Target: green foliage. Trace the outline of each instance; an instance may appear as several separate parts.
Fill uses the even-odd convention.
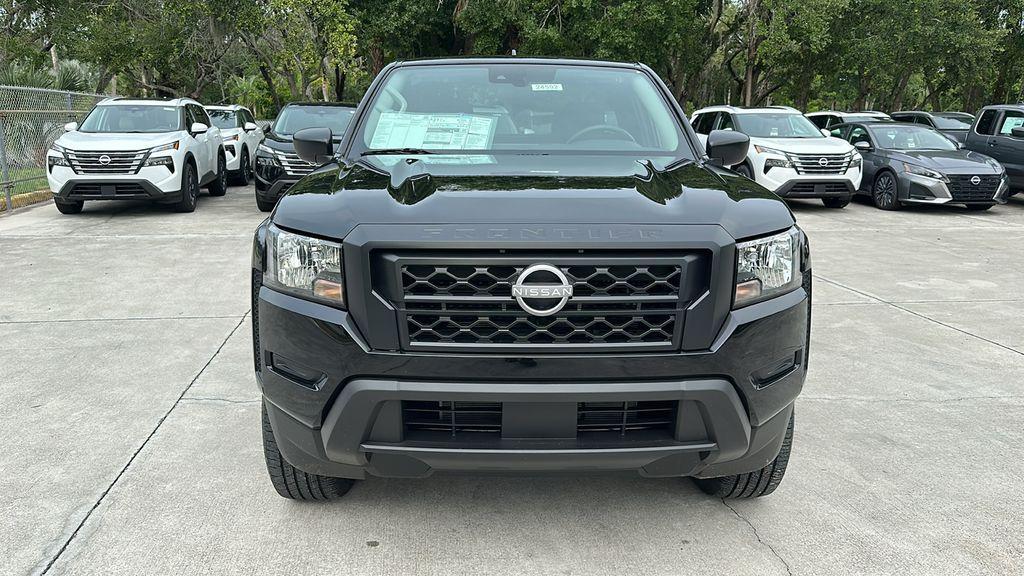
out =
[[[985,103],[1024,99],[1024,0],[626,0],[0,0],[0,74],[10,82],[67,86],[83,89],[146,95],[187,95],[211,102],[243,102],[267,117],[288,100],[357,100],[381,68],[395,59],[453,55],[504,55],[581,57],[645,62],[663,77],[677,99],[687,108],[722,102],[745,104],[791,104],[804,109],[917,108],[976,110]],[[71,60],[87,63],[86,69],[76,69]]]

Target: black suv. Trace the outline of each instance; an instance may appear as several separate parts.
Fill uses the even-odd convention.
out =
[[[301,159],[295,152],[292,142],[292,136],[296,131],[311,127],[328,127],[339,140],[356,110],[352,104],[325,102],[307,102],[303,103],[291,103],[282,108],[275,120],[266,128],[266,138],[256,150],[255,193],[258,210],[268,212],[273,209],[278,199],[296,182],[303,176],[310,173],[316,166]]]
[[[255,233],[252,294],[255,371],[264,400],[263,435],[267,466],[276,491],[291,499],[337,498],[364,476],[423,477],[435,471],[635,471],[649,477],[695,477],[702,490],[721,497],[755,497],[773,492],[785,474],[793,432],[793,404],[805,381],[809,344],[811,273],[807,239],[781,199],[723,167],[743,160],[749,140],[736,131],[711,131],[705,152],[666,86],[644,65],[545,59],[454,59],[389,64],[373,81],[338,151],[330,128],[313,128],[294,134],[297,153],[320,167],[297,183]]]

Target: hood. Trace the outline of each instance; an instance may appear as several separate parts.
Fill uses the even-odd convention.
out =
[[[986,174],[1001,173],[1003,169],[994,160],[987,156],[973,151],[959,149],[961,150],[948,150],[888,151],[892,158],[904,162],[921,166],[947,174]]]
[[[147,149],[178,140],[187,136],[187,132],[183,131],[154,133],[99,133],[75,131],[66,133],[59,137],[55,143],[63,147],[75,150],[129,151]]]
[[[789,208],[776,195],[728,170],[684,161],[666,167],[672,159],[648,160],[614,156],[508,155],[369,156],[349,165],[329,164],[298,182],[278,204],[272,220],[280,226],[327,237],[343,238],[358,224],[600,224],[719,224],[736,239],[789,228],[795,222]]]
[[[755,144],[772,148],[785,152],[800,154],[840,154],[850,152],[854,147],[845,140],[832,137],[810,138],[768,138],[750,137],[751,145]]]

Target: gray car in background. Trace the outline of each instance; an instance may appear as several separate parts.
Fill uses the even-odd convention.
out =
[[[950,111],[942,112],[907,111],[891,112],[892,119],[898,122],[902,122],[918,124],[935,129],[958,143],[963,144],[974,118],[968,113]]]
[[[1009,188],[1009,182],[1004,169],[997,161],[986,155],[963,149],[935,130],[921,125],[890,122],[843,123],[832,130],[833,136],[845,139],[855,146],[863,157],[863,176],[859,193],[869,195],[877,208],[894,211],[907,203],[937,204],[956,203],[975,210],[986,210],[996,203],[1005,203]]]
[[[984,107],[969,132],[964,147],[992,157],[1002,164],[1006,171],[1010,181],[1011,193],[1017,193],[1024,189],[1024,105],[1020,104],[994,105]]]

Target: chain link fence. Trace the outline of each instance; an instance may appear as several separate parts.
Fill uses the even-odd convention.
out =
[[[91,108],[106,96],[46,89],[5,86],[0,85],[0,198],[5,199],[5,206],[12,207],[12,196],[46,188],[46,153],[50,146],[63,132],[63,125],[71,121],[80,121]]]

